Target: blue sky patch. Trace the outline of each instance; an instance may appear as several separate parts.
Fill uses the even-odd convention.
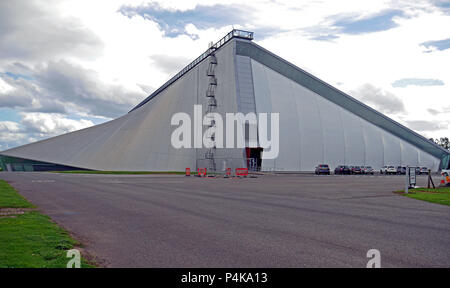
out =
[[[433,50],[431,49],[441,50],[445,50],[450,48],[450,38],[446,39],[433,41],[428,41],[420,44],[428,49],[430,49],[429,50],[425,52],[430,52]]]
[[[433,3],[436,7],[445,9],[449,9],[450,7],[450,2],[446,0],[434,0]]]
[[[340,28],[341,32],[347,34],[359,34],[375,32],[383,31],[391,29],[396,27],[397,25],[393,20],[394,17],[399,16],[404,16],[403,12],[399,10],[389,10],[367,18],[360,19],[354,18],[350,18],[338,20],[334,22],[333,26]]]
[[[433,79],[413,78],[405,78],[403,79],[399,79],[392,83],[392,87],[399,88],[404,88],[408,86],[441,86],[446,84],[441,80],[437,79]]]
[[[321,35],[310,38],[311,40],[322,41],[331,41],[339,38],[338,36],[330,34],[325,34],[327,35]]]
[[[26,75],[13,73],[9,72],[4,72],[6,73],[0,73],[0,76],[8,77],[13,79],[16,80],[20,78],[28,80],[32,80],[32,77]]]
[[[118,11],[129,18],[139,15],[146,19],[154,21],[158,24],[165,33],[167,37],[175,37],[182,34],[186,34],[185,27],[188,24],[194,24],[198,29],[219,28],[229,25],[238,24],[242,25],[244,21],[248,18],[252,11],[251,9],[245,9],[245,6],[239,5],[223,5],[219,4],[211,6],[198,5],[193,9],[184,11],[176,10],[168,10],[164,9],[156,3],[151,3],[145,6],[133,7],[123,6]]]
[[[9,108],[0,108],[0,121],[7,121],[20,122],[21,118],[21,116],[17,110]]]

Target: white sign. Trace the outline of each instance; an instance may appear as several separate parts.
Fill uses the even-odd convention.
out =
[[[412,187],[416,186],[416,168],[414,167],[409,167],[409,183],[410,187]]]

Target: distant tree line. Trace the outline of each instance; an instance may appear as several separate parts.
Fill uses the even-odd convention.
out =
[[[429,139],[429,140],[446,149],[449,149],[450,151],[450,142],[448,137],[442,137],[438,139],[430,138]]]

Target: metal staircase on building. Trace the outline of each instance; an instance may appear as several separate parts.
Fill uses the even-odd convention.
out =
[[[206,73],[207,77],[209,77],[208,86],[206,93],[206,96],[208,100],[208,106],[205,117],[209,118],[210,122],[208,129],[216,126],[214,118],[211,114],[217,112],[217,101],[216,97],[217,79],[215,73],[215,69],[218,63],[215,54],[215,50],[218,49],[211,45],[210,49],[210,53],[208,59],[208,67]],[[216,150],[215,133],[207,132],[205,136],[207,138],[209,138],[212,144],[212,147],[208,149],[204,156],[208,160],[209,164],[208,171],[215,172],[216,170],[215,154]]]

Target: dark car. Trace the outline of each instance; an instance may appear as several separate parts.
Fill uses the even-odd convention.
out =
[[[400,175],[405,175],[406,173],[406,167],[398,166],[397,167],[397,174]]]
[[[362,174],[362,170],[360,166],[352,166],[351,173],[354,174]]]
[[[348,166],[350,171],[350,174],[353,174],[353,170],[354,166],[350,166],[352,165]]]
[[[315,174],[319,175],[321,174],[325,174],[330,175],[330,170],[329,165],[325,164],[322,164],[318,165],[315,169]]]
[[[343,165],[339,165],[335,168],[334,173],[335,174],[350,174],[351,172],[349,166]]]

